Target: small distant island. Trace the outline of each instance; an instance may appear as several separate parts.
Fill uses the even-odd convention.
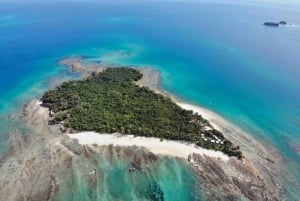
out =
[[[136,84],[144,75],[138,69],[124,67],[106,68],[103,72],[95,72],[83,80],[65,82],[56,88],[45,93],[41,99],[43,105],[49,108],[51,118],[49,124],[62,124],[61,128],[64,132],[81,131],[95,131],[99,133],[116,133],[147,137],[154,137],[164,139],[185,141],[193,143],[204,148],[223,152],[229,156],[234,156],[241,159],[243,153],[239,150],[239,146],[235,146],[232,142],[226,139],[222,133],[212,127],[209,122],[200,115],[184,109],[180,107],[168,97],[151,90],[147,87],[143,87]]]
[[[287,25],[287,22],[285,21],[281,21],[279,22],[266,22],[262,25],[273,27],[279,27],[281,25]]]

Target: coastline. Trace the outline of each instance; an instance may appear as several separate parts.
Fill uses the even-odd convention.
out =
[[[49,113],[47,108],[41,106],[39,100],[33,100],[24,106],[22,119],[33,132],[24,139],[17,133],[10,136],[11,146],[11,152],[2,162],[0,169],[3,173],[0,177],[0,194],[9,200],[17,200],[6,192],[13,192],[17,189],[23,189],[24,193],[31,193],[35,196],[41,196],[40,189],[35,189],[33,193],[30,185],[25,186],[19,182],[20,178],[26,182],[40,182],[48,197],[55,196],[56,185],[63,185],[65,180],[70,176],[68,170],[74,169],[87,175],[96,174],[97,161],[92,159],[100,154],[109,158],[114,155],[128,161],[136,166],[138,170],[143,170],[158,162],[160,155],[167,155],[182,159],[187,159],[188,164],[199,180],[201,188],[210,193],[208,197],[212,200],[221,200],[229,196],[235,201],[243,197],[247,200],[281,200],[284,195],[281,178],[286,174],[280,155],[276,149],[257,140],[217,114],[207,109],[180,101],[160,88],[159,83],[161,73],[151,68],[140,69],[144,76],[137,84],[148,87],[157,92],[169,97],[182,108],[199,113],[206,119],[227,138],[240,147],[245,157],[240,160],[234,157],[229,157],[223,153],[196,147],[194,145],[182,142],[153,138],[126,136],[121,136],[114,134],[98,134],[94,132],[81,132],[73,134],[62,133],[59,125],[48,125]],[[33,177],[36,173],[37,168],[39,173],[45,175],[43,179]],[[146,162],[145,165],[135,162],[137,157]],[[81,164],[90,164],[88,169]],[[26,161],[25,167],[22,161]]]
[[[252,136],[241,129],[218,114],[210,110],[197,105],[193,105],[188,103],[172,99],[182,108],[187,110],[191,110],[200,114],[204,118],[208,120],[212,126],[223,133],[225,137],[236,144],[240,146],[244,156],[249,159],[253,160],[259,156],[264,160],[274,163],[276,161],[282,160],[279,156],[279,152],[276,148],[259,141]],[[270,151],[274,153],[270,155]]]
[[[191,110],[195,113],[200,114],[203,118],[208,120],[211,125],[216,129],[222,132],[224,136],[235,144],[240,146],[240,149],[245,157],[249,160],[256,161],[258,156],[263,164],[262,166],[268,166],[268,163],[276,163],[274,162],[282,163],[282,158],[279,150],[274,147],[266,142],[257,139],[251,135],[218,114],[208,109],[198,105],[192,104],[180,99],[166,91],[161,87],[161,75],[159,71],[150,67],[140,69],[144,76],[136,83],[140,86],[148,87],[158,93],[168,97],[174,102],[182,108],[187,110]]]
[[[224,136],[235,144],[240,146],[241,151],[247,160],[258,160],[258,156],[262,164],[261,166],[268,166],[268,163],[274,164],[276,162],[281,162],[282,159],[278,150],[274,147],[264,142],[259,141],[252,136],[222,117],[218,114],[210,110],[200,106],[188,103],[179,99],[173,95],[161,88],[161,79],[162,79],[160,71],[157,70],[151,67],[145,67],[141,68],[133,67],[134,68],[140,70],[143,76],[140,80],[136,82],[137,85],[147,87],[156,92],[163,95],[168,97],[174,102],[182,108],[187,110],[191,110],[195,113],[199,113],[203,118],[207,119],[214,128],[222,132]],[[72,57],[63,59],[59,63],[68,68],[73,72],[77,72],[82,74],[84,78],[88,76],[93,72],[101,72],[108,67],[114,67],[107,64],[96,64],[92,63],[86,64],[83,61],[80,56],[78,57]]]
[[[244,146],[243,148],[246,152],[246,157],[241,160],[239,160],[234,157],[229,157],[223,153],[196,147],[191,144],[177,141],[165,140],[161,141],[157,138],[138,137],[128,136],[121,136],[118,134],[100,134],[93,132],[81,132],[73,134],[68,134],[58,133],[60,126],[48,126],[49,115],[46,108],[42,107],[39,100],[33,100],[24,108],[27,112],[25,120],[31,128],[39,133],[32,137],[42,137],[42,139],[49,138],[46,142],[56,157],[51,163],[61,160],[60,157],[85,157],[92,153],[104,154],[103,150],[110,150],[113,152],[131,150],[139,150],[143,153],[147,153],[144,160],[149,160],[148,157],[152,158],[165,155],[186,160],[196,175],[205,181],[205,188],[214,196],[221,198],[230,195],[238,199],[239,195],[238,191],[249,200],[261,200],[261,197],[267,197],[273,200],[280,200],[282,193],[282,189],[277,177],[279,169],[275,169],[282,165],[276,161],[272,161],[261,158],[259,153],[262,149],[263,145],[257,142],[247,138],[242,134],[238,132],[239,136],[232,135],[240,140],[236,142],[241,142],[252,145],[258,143],[259,146],[247,151]],[[193,109],[194,112],[200,112],[202,108],[197,106],[181,102],[175,102],[180,106],[186,109]],[[224,125],[226,129],[235,129],[234,125],[227,124],[226,119],[223,125],[218,124],[221,129]],[[266,152],[262,154],[270,157],[274,155],[263,148]],[[210,117],[215,119],[222,118],[212,113]],[[64,150],[63,155],[59,156],[56,150]],[[42,147],[37,144],[33,147]],[[137,165],[138,169],[143,168]],[[252,157],[257,157],[253,161]],[[207,117],[210,111],[207,111]]]
[[[132,135],[112,134],[102,134],[94,132],[81,132],[73,134],[67,134],[70,138],[78,140],[79,144],[84,145],[93,145],[95,144],[99,146],[107,146],[111,145],[116,146],[122,146],[126,147],[133,146],[137,146],[145,148],[151,152],[156,155],[165,155],[182,158],[183,159],[187,159],[193,154],[198,154],[216,158],[225,161],[229,160],[229,157],[223,153],[218,151],[210,150],[199,147],[193,144],[184,142],[169,140],[160,140],[159,138],[149,137],[136,137]]]

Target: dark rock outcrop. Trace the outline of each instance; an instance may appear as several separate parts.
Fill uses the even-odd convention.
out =
[[[151,171],[160,158],[141,147],[128,147],[88,145],[83,146],[60,133],[51,132],[48,125],[49,115],[47,108],[41,108],[36,101],[32,101],[24,107],[23,120],[32,131],[26,138],[16,133],[10,135],[11,151],[0,163],[0,201],[17,201],[21,200],[44,201],[54,201],[59,200],[60,191],[71,195],[74,191],[76,180],[84,181],[90,189],[97,189],[97,181],[102,181],[106,173],[100,168],[98,164],[114,165],[116,160],[123,160],[139,174],[144,174]],[[228,138],[241,146],[235,149],[241,148],[246,157],[240,160],[232,156],[228,161],[224,161],[209,157],[196,154],[191,154],[188,159],[189,163],[197,178],[195,186],[205,193],[205,200],[250,200],[284,200],[284,190],[279,180],[281,175],[286,173],[275,150],[248,137],[219,122],[219,126]],[[163,194],[158,185],[154,183],[149,185],[148,196],[150,200],[154,196],[161,198]],[[151,76],[149,81],[158,81]]]
[[[279,24],[282,25],[287,25],[287,22],[285,21],[280,21]]]
[[[287,22],[285,21],[275,22],[269,21],[271,22],[265,22],[263,25],[271,27],[279,27],[281,25],[287,25]]]
[[[280,191],[281,187],[269,179],[269,176],[273,177],[272,172],[265,171],[265,175],[261,175],[257,168],[253,166],[250,162],[245,159],[241,160],[237,160],[236,158],[232,158],[227,162],[218,160],[210,157],[194,154],[191,156],[192,166],[199,178],[200,184],[200,188],[205,190],[206,194],[207,200],[254,200],[258,201],[271,200],[276,201],[281,199],[280,197],[282,192]]]
[[[265,22],[263,25],[271,27],[279,27],[279,23],[273,22]]]

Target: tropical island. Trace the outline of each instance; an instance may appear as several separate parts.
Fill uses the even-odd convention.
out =
[[[80,74],[80,80],[62,81],[56,79],[55,87],[51,85],[51,90],[45,93],[41,99],[32,99],[24,107],[19,119],[26,128],[30,130],[30,134],[22,135],[22,130],[15,130],[10,133],[11,149],[0,163],[0,194],[2,199],[10,201],[29,199],[34,201],[49,200],[66,200],[70,200],[84,189],[96,189],[97,193],[86,195],[87,200],[92,197],[102,198],[103,194],[98,189],[106,189],[108,171],[121,164],[120,174],[129,174],[128,179],[137,179],[143,174],[148,180],[156,167],[167,160],[165,167],[171,167],[178,164],[186,164],[197,178],[193,186],[198,189],[205,189],[207,200],[282,200],[283,190],[279,176],[287,174],[287,170],[283,169],[282,160],[276,149],[258,141],[237,127],[213,112],[189,103],[182,102],[159,86],[161,72],[149,67],[138,68],[133,67],[115,66],[84,61],[78,57],[69,57],[58,62],[72,71]],[[152,196],[152,187],[145,186],[141,189],[146,189],[146,196]],[[73,185],[79,180],[84,185]]]
[[[61,124],[61,129],[65,132],[80,131],[95,131],[99,133],[116,133],[147,137],[154,137],[162,139],[177,140],[193,143],[204,148],[222,152],[230,156],[234,156],[241,160],[243,153],[239,150],[239,146],[235,146],[232,142],[228,140],[205,119],[200,115],[191,111],[183,109],[175,103],[169,98],[146,87],[136,85],[136,82],[141,79],[143,75],[139,70],[133,68],[117,67],[115,68],[108,68],[101,72],[94,72],[85,79],[65,82],[61,85],[52,90],[46,92],[41,99],[44,106],[48,107],[51,118],[48,124]]]

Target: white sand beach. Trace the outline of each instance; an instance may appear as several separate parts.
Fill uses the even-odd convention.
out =
[[[223,160],[229,160],[228,156],[221,152],[206,149],[184,142],[168,140],[159,141],[161,140],[158,138],[138,137],[116,134],[101,134],[94,132],[82,132],[74,134],[68,134],[69,137],[78,140],[80,144],[84,144],[88,145],[93,144],[97,144],[103,146],[112,144],[118,146],[135,146],[133,145],[144,147],[155,154],[174,156],[187,159],[190,154],[194,153],[201,154],[216,158],[219,158]],[[191,104],[183,102],[179,100],[171,94],[162,90],[159,86],[160,78],[160,72],[150,68],[142,68],[143,78],[136,83],[140,86],[146,86],[159,93],[169,97],[178,105],[182,108],[187,110],[191,110],[199,114],[204,118],[207,119],[214,128],[222,132],[224,136],[235,144],[240,146],[243,155],[250,159],[257,159],[257,153],[265,153],[262,155],[269,155],[268,149],[250,135],[239,128],[216,113],[205,108]],[[274,157],[268,156],[269,159]]]
[[[78,140],[80,144],[90,145],[95,144],[102,146],[109,145],[111,144],[117,146],[140,146],[145,148],[149,150],[155,154],[173,156],[182,158],[187,159],[189,155],[193,153],[205,155],[216,158],[219,158],[224,161],[229,160],[229,157],[220,151],[216,151],[205,149],[190,143],[178,141],[169,140],[165,140],[161,141],[159,138],[139,137],[135,137],[131,135],[109,134],[101,134],[94,132],[81,132],[74,134],[68,134],[69,137]],[[194,105],[187,103],[181,102],[172,97],[172,100],[183,109],[190,110],[201,115],[211,123],[213,127],[221,131],[225,136],[227,138],[232,141],[236,144],[240,145],[244,155],[245,155],[249,158],[257,158],[257,151],[264,153],[268,152],[266,148],[260,144],[260,143],[233,124],[228,121],[217,114],[207,109]]]
[[[100,146],[114,145],[115,146],[138,146],[143,147],[147,149],[153,153],[159,155],[165,155],[188,159],[188,156],[193,153],[204,155],[220,159],[225,161],[230,159],[229,157],[223,153],[219,151],[210,150],[202,148],[194,144],[186,142],[170,140],[162,140],[158,138],[150,137],[136,137],[132,135],[112,134],[102,134],[94,132],[79,132],[81,133],[70,134],[66,134],[73,139],[77,139],[80,144],[85,145],[89,145],[96,144]],[[44,123],[45,124],[48,114],[48,109],[41,106],[41,102],[37,100],[33,102],[33,108],[38,116],[43,117]],[[195,112],[202,113],[198,107],[184,103],[176,103],[181,107],[188,110],[192,110]]]
[[[227,160],[230,158],[222,152],[204,149],[193,144],[186,143],[177,141],[167,140],[162,141],[158,138],[142,137],[136,137],[132,135],[110,134],[101,134],[94,132],[82,132],[75,134],[68,134],[69,137],[73,139],[77,139],[79,143],[83,145],[87,145],[96,144],[102,146],[109,145],[111,144],[115,146],[138,146],[143,147],[147,149],[153,153],[159,155],[167,155],[187,159],[189,155],[193,153],[205,155],[212,157],[218,158],[222,160]]]
[[[205,108],[198,106],[182,102],[178,101],[179,100],[171,99],[176,102],[177,105],[186,110],[191,110],[195,113],[197,113],[203,117],[203,118],[208,120],[216,129],[221,130],[222,125],[226,125],[226,127],[231,127],[235,129],[235,130],[239,130],[239,128],[238,128],[228,121],[223,118],[219,115]]]
[[[273,197],[280,197],[281,190],[280,181],[275,179],[274,175],[287,175],[279,155],[273,147],[257,140],[213,111],[191,104],[182,102],[170,94],[158,90],[156,91],[169,97],[183,109],[192,110],[198,113],[208,120],[214,128],[222,132],[225,137],[240,147],[244,157],[240,160],[234,157],[229,157],[221,152],[205,149],[187,142],[168,140],[161,141],[159,138],[137,137],[131,135],[109,134],[101,134],[94,132],[81,132],[73,134],[63,133],[59,124],[49,126],[49,110],[41,106],[41,102],[37,100],[30,101],[24,108],[22,118],[33,133],[24,139],[17,134],[10,134],[13,151],[1,167],[2,176],[0,183],[4,188],[0,190],[5,195],[9,192],[14,192],[17,188],[32,193],[32,182],[46,188],[50,186],[48,192],[55,192],[56,183],[61,185],[65,180],[65,175],[72,170],[86,175],[87,181],[94,181],[95,168],[100,161],[92,160],[95,155],[108,151],[131,162],[136,157],[136,153],[145,153],[135,151],[136,147],[142,147],[157,155],[165,155],[191,161],[190,166],[198,176],[205,179],[205,183],[216,195],[219,191],[226,192],[231,196],[233,192],[239,191],[244,195],[249,195],[251,200],[262,200],[255,195],[260,195],[274,201]],[[159,80],[159,72],[154,75],[145,76],[146,85],[155,90],[156,84]],[[149,159],[148,153],[140,158],[143,163]],[[24,178],[26,186],[20,185],[17,178]],[[151,69],[148,69],[149,73],[153,73]],[[107,145],[114,145],[113,149]],[[86,145],[84,148],[78,144]],[[42,194],[37,189],[38,195]],[[17,200],[13,198],[5,200]],[[36,183],[41,181],[44,183]],[[252,188],[244,188],[248,186]],[[122,152],[115,152],[117,150]]]

